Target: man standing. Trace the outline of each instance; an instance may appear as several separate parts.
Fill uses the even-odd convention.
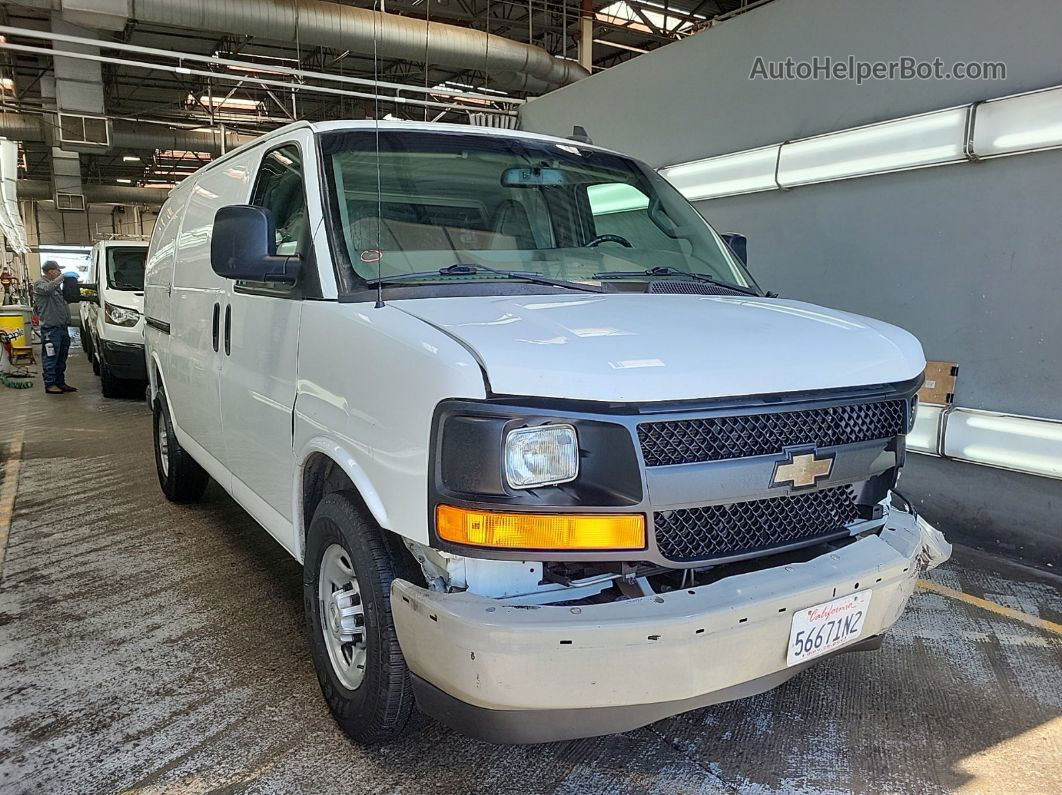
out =
[[[43,278],[34,283],[35,310],[40,319],[43,348],[43,371],[46,394],[59,394],[78,391],[65,383],[65,372],[70,343],[69,327],[70,319],[69,309],[62,292],[63,275],[57,262],[49,260],[43,266]]]

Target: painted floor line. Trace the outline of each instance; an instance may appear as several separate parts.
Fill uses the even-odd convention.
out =
[[[4,475],[2,487],[0,487],[0,580],[2,577],[4,564],[12,520],[19,478],[22,462],[22,455],[24,432],[20,430],[14,440],[10,441],[4,466]]]
[[[970,595],[925,579],[920,579],[917,584],[922,589],[955,599],[980,608],[1021,622],[1057,635],[1062,635],[1062,624],[1057,623],[1036,617],[1018,610],[1003,606],[982,598]]]

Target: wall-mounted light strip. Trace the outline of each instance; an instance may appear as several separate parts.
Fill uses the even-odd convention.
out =
[[[690,200],[707,199],[775,189],[780,187],[775,179],[778,163],[779,145],[765,147],[663,168],[659,172]]]
[[[907,449],[915,452],[1040,476],[1062,479],[1062,421],[943,405],[919,404],[914,428],[907,438]]]
[[[690,200],[704,200],[764,191],[1040,151],[1062,147],[1062,85],[815,136],[663,167],[659,172]]]
[[[963,161],[963,134],[966,124],[967,108],[956,108],[935,113],[905,118],[782,144],[778,172],[778,182],[783,188]]]

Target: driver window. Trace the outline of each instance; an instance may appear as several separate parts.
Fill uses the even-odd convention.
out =
[[[277,255],[303,254],[299,247],[304,245],[307,219],[301,155],[297,146],[289,144],[270,151],[262,159],[250,204],[268,209],[272,212],[275,222]]]

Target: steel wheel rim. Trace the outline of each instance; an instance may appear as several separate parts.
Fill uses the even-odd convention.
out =
[[[169,447],[165,424],[160,416],[158,423],[158,429],[156,434],[159,453],[159,458],[163,476],[168,478],[169,470],[169,462],[168,457]]]
[[[325,551],[321,560],[318,579],[319,587],[319,616],[322,636],[335,674],[341,683],[349,690],[356,690],[364,680],[367,655],[367,642],[364,618],[364,607],[358,582],[348,552],[340,544],[332,544]]]

